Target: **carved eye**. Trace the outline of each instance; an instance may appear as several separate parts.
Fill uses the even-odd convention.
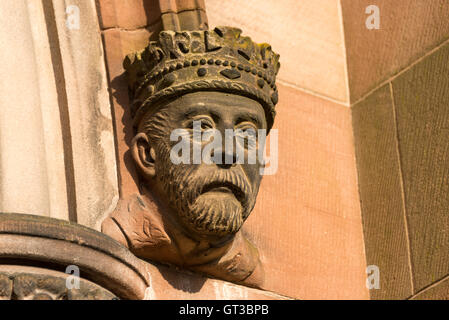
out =
[[[255,124],[251,122],[247,121],[246,121],[238,124],[235,128],[237,130],[247,131],[248,130],[255,133],[256,134],[257,132],[257,128]],[[253,134],[252,132],[251,134]]]
[[[205,121],[201,121],[201,129],[205,130],[210,129],[214,128],[213,127],[213,124],[211,123],[207,120]]]
[[[211,129],[215,128],[214,127],[214,123],[212,119],[210,117],[206,116],[197,116],[199,117],[195,117],[188,122],[187,124],[187,128],[193,130],[199,130],[203,131]]]
[[[255,125],[250,122],[245,122],[238,125],[235,130],[236,139],[239,144],[246,149],[252,149],[257,147],[257,129]]]

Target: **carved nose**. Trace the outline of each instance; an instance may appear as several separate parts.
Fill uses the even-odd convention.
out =
[[[236,165],[237,161],[237,156],[235,152],[225,152],[224,153],[222,149],[218,150],[214,150],[212,153],[212,162],[216,164],[218,167],[223,168],[230,168]]]

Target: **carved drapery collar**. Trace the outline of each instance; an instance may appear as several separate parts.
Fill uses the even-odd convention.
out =
[[[140,195],[135,194],[124,200],[120,200],[115,211],[103,222],[102,231],[120,242],[127,247],[137,256],[147,260],[161,262],[178,266],[224,280],[260,288],[264,277],[263,270],[258,251],[243,235],[241,230],[229,241],[221,246],[215,247],[201,243],[192,239],[175,227],[170,228],[170,222],[161,215],[158,205],[153,199],[145,198]]]

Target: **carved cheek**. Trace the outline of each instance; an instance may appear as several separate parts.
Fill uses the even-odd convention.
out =
[[[260,184],[261,177],[259,173],[259,170],[261,166],[257,162],[256,164],[252,164],[244,163],[246,164],[241,164],[242,168],[245,172],[249,182],[252,186],[258,186],[259,182]]]

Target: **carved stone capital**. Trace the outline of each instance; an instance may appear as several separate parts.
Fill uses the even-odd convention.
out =
[[[4,299],[110,299],[114,298],[127,299],[143,299],[148,286],[144,264],[127,249],[116,241],[106,235],[86,227],[74,223],[40,216],[5,213],[0,213],[0,297]],[[66,272],[68,266],[75,266],[79,271],[79,289],[66,285],[67,277],[75,275]]]
[[[80,278],[77,287],[71,288],[66,287],[69,280],[70,275],[65,273],[43,268],[32,267],[20,265],[21,266],[11,265],[2,265],[0,268],[0,300],[108,300],[117,299],[119,298],[108,290],[86,279]]]

